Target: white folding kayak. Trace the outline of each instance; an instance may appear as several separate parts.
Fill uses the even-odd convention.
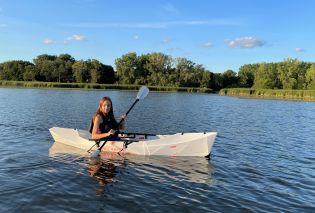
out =
[[[138,133],[122,133],[119,140],[108,140],[102,150],[104,152],[124,153],[140,155],[147,155],[182,156],[201,156],[205,157],[210,155],[217,133],[215,132],[201,132],[199,133],[180,133],[169,135],[158,135]],[[91,134],[85,130],[67,128],[53,127],[49,129],[54,141],[85,150],[96,150],[99,146],[92,146],[97,142],[91,139]],[[105,142],[101,140],[98,145],[102,145]]]

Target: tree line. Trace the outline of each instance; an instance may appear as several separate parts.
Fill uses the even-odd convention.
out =
[[[0,63],[0,80],[25,81],[33,81],[56,82],[68,82],[87,83],[85,82],[94,83],[106,83],[111,84],[116,81],[115,76],[114,70],[112,66],[105,65],[95,59],[83,60],[76,61],[71,55],[67,54],[60,54],[59,56],[44,54],[36,57],[33,61],[33,63],[27,61],[17,60]]]
[[[0,63],[0,80],[29,81],[60,82],[66,82],[112,84],[137,84],[155,86],[190,87],[210,88],[216,91],[225,88],[239,87],[261,89],[315,89],[315,64],[294,59],[287,59],[281,62],[273,63],[265,63],[247,64],[240,67],[238,73],[232,70],[227,70],[222,73],[213,73],[206,69],[203,65],[197,64],[185,58],[172,58],[171,56],[161,53],[151,53],[139,55],[133,52],[123,55],[115,60],[116,71],[112,66],[103,64],[97,60],[93,59],[76,61],[70,54],[61,54],[58,56],[45,54],[37,56],[32,62],[17,60]]]
[[[239,87],[242,87],[258,89],[315,89],[315,63],[305,62],[290,58],[283,61],[275,63],[264,63],[248,64],[241,66],[238,73],[239,83]]]

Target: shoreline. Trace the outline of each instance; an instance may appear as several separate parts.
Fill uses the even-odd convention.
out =
[[[267,99],[282,100],[304,101],[308,101],[315,102],[315,90],[303,90],[263,89],[239,88],[230,88],[222,89],[217,92],[211,89],[207,88],[181,87],[163,86],[152,86],[146,85],[151,91],[160,92],[177,92],[200,93],[217,94],[221,96],[227,96],[245,98],[262,99],[269,100]],[[133,91],[137,91],[141,85],[108,84],[86,83],[67,83],[51,82],[29,81],[12,81],[0,80],[0,88],[14,88],[45,89],[60,90],[58,89],[71,90],[110,90]]]
[[[232,96],[245,98],[266,99],[283,100],[304,101],[310,101],[314,102],[315,100],[315,90],[290,90],[276,89],[278,90],[270,89],[260,89],[240,88],[231,88],[227,89],[221,89],[219,93],[219,95],[226,96]]]
[[[50,82],[28,81],[8,81],[0,80],[0,88],[15,88],[50,89],[58,89],[81,90],[117,90],[134,91],[138,90],[141,85],[132,85],[112,84],[108,84],[86,83],[68,83]],[[163,86],[154,86],[146,85],[151,91],[168,92],[180,92],[203,93],[215,93],[214,91],[208,88],[181,87]]]

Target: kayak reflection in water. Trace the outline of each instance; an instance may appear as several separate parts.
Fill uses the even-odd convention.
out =
[[[114,177],[116,173],[116,167],[114,163],[102,161],[103,160],[91,160],[89,166],[89,174],[94,177],[95,177],[98,182],[101,185],[99,186],[104,186],[107,184],[112,182]]]
[[[118,131],[116,130],[123,129],[124,129],[126,116],[124,115],[121,116],[122,121],[120,125],[117,122],[114,116],[113,109],[113,105],[111,99],[108,97],[104,97],[100,99],[98,109],[94,115],[90,126],[90,132],[92,135],[92,139],[97,140],[97,139],[108,138],[114,138],[118,136]]]
[[[116,175],[122,171],[120,170],[126,167],[125,157],[120,156],[116,154],[110,153],[102,153],[102,157],[100,159],[92,160],[89,161],[88,170],[89,175],[95,178],[97,181],[100,187],[96,190],[96,195],[100,195],[104,194],[105,186],[113,182]]]

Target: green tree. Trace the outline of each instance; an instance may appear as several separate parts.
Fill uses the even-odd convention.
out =
[[[72,70],[72,66],[75,61],[75,60],[71,55],[67,54],[61,54],[55,59],[55,63],[57,67],[56,71],[58,72],[54,75],[57,75],[58,77],[58,82],[72,82],[73,80]]]
[[[36,69],[34,65],[33,64],[28,66],[27,67],[26,65],[25,70],[23,74],[23,80],[26,81],[35,81],[36,79]]]
[[[55,63],[53,62],[56,60],[57,56],[50,55],[46,54],[42,54],[33,59],[36,69],[37,77],[36,75],[37,80],[44,81],[53,81],[51,82],[57,81],[58,77],[59,77],[58,73],[58,69]]]
[[[188,72],[192,70],[193,70],[193,69],[195,65],[195,63],[185,58],[178,58],[176,59],[175,60],[175,67],[177,72],[179,73],[184,72]]]
[[[312,64],[308,70],[307,70],[306,74],[305,78],[306,76],[306,86],[307,84],[306,88],[309,89],[315,90],[315,64]]]
[[[90,72],[91,79],[90,80],[91,83],[100,83],[111,84],[115,82],[115,75],[114,70],[112,66],[105,65],[98,61],[98,60],[92,59],[94,60],[89,60],[87,61]]]
[[[120,83],[125,84],[134,84],[136,80],[136,71],[138,58],[136,53],[132,52],[133,53],[128,53],[122,56],[122,57],[115,60],[115,64],[118,77]]]
[[[281,85],[279,78],[278,80],[277,69],[277,65],[273,63],[263,63],[259,65],[258,69],[255,73],[254,88],[265,89],[277,89],[282,86]]]
[[[148,84],[158,86],[168,86],[170,82],[169,81],[168,77],[171,73],[173,71],[172,67],[173,63],[173,61],[171,57],[162,53],[158,53],[154,52],[156,53],[151,53],[146,55],[147,60],[148,60],[146,64],[145,63],[144,68],[148,73]]]
[[[175,59],[175,66],[176,72],[178,76],[179,86],[186,87],[190,86],[192,78],[193,78],[192,73],[194,69],[195,63],[185,58],[179,58]]]
[[[225,71],[222,75],[222,87],[225,88],[234,87],[238,87],[238,83],[239,79],[238,78],[237,73],[232,70],[229,70]]]
[[[289,58],[279,63],[277,67],[278,71],[279,78],[283,86],[283,89],[304,89],[305,87],[305,77],[306,71],[310,66],[311,64],[304,62],[300,62],[299,60],[295,59],[291,59]]]
[[[222,74],[220,73],[214,73],[210,72],[210,79],[208,88],[210,88],[214,90],[214,91],[218,91],[223,88],[222,83]]]
[[[208,87],[210,86],[211,74],[210,72],[206,70],[203,66],[199,64],[195,64],[195,63],[185,58],[177,58],[175,61],[175,66],[176,72],[179,77],[178,79],[179,83],[179,86],[190,87]]]
[[[149,62],[149,58],[148,55],[144,54],[137,58],[137,63],[136,63],[134,68],[135,72],[136,80],[135,79],[135,84],[138,84],[143,85],[148,84],[148,77],[150,73],[146,66]]]
[[[85,83],[90,81],[91,77],[89,70],[89,66],[88,62],[81,60],[74,62],[72,66],[73,76],[75,80],[75,82],[80,83]]]
[[[115,74],[113,68],[113,67],[106,65],[103,64],[97,60],[93,59],[90,59],[85,61],[83,60],[77,61],[73,63],[72,68],[73,76],[75,80],[75,82],[81,83],[85,82],[94,83],[102,83],[111,84],[115,82]]]
[[[59,56],[43,54],[38,56],[33,60],[36,68],[36,79],[39,80],[43,81],[62,82],[71,82],[73,81],[72,72],[72,66],[75,61],[75,60],[71,55],[67,54],[60,54]]]
[[[34,66],[33,64],[27,61],[17,60],[13,61],[8,61],[0,64],[0,79],[3,80],[11,80],[20,81],[24,80],[23,77],[23,75],[26,69],[26,67],[30,66]]]
[[[238,75],[239,77],[239,81],[240,87],[244,87],[249,88],[253,86],[254,82],[254,76],[257,71],[259,64],[248,64],[241,66],[239,69]]]
[[[200,87],[206,88],[210,88],[211,86],[211,74],[214,74],[209,71],[205,71],[202,73],[202,77],[200,81]]]

